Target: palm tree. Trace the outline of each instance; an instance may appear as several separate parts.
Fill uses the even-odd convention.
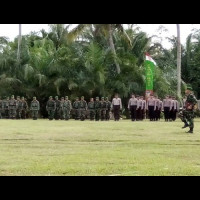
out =
[[[20,59],[20,53],[21,41],[22,37],[21,32],[21,24],[19,24],[19,32],[18,41],[18,45],[17,58],[18,62]]]
[[[181,98],[181,48],[180,33],[180,26],[181,25],[177,24],[177,78],[178,82],[177,87],[177,92],[178,98]]]
[[[111,50],[113,55],[113,59],[115,64],[117,73],[120,74],[121,70],[119,64],[119,63],[117,60],[117,55],[113,39],[113,36],[114,32],[116,29],[121,32],[125,36],[131,46],[131,41],[129,37],[125,31],[122,25],[123,24],[80,24],[72,30],[68,35],[68,37],[72,40],[76,39],[79,36],[84,32],[87,28],[94,29],[94,31],[96,35],[100,34],[106,36],[108,39],[109,46]]]

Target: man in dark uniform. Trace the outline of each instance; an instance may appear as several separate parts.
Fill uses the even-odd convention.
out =
[[[54,116],[55,120],[59,120],[60,118],[60,112],[61,102],[58,97],[57,95],[55,98],[56,107],[55,114]]]
[[[26,119],[26,114],[28,109],[28,105],[27,102],[23,96],[21,99],[21,101],[22,107],[21,105],[22,108],[21,113],[21,117],[22,119]]]
[[[12,95],[10,100],[9,103],[9,113],[10,119],[16,119],[16,112],[18,108],[18,103],[15,99],[14,95]]]
[[[194,127],[194,116],[195,118],[194,114],[195,106],[197,105],[197,101],[196,97],[192,94],[192,87],[190,86],[188,86],[185,92],[185,93],[187,97],[187,99],[185,103],[185,110],[184,108],[183,113],[181,117],[180,117],[181,119],[184,123],[185,124],[183,128],[185,128],[189,127],[191,129],[186,133],[193,133]]]
[[[98,121],[100,120],[101,107],[101,103],[98,96],[97,98],[96,96],[95,107],[95,120]]]
[[[80,105],[80,109],[79,114],[80,112],[80,117],[81,121],[84,121],[86,118],[87,104],[88,103],[84,100],[84,96],[81,97]]]
[[[39,101],[37,101],[36,97],[33,97],[33,101],[31,103],[30,109],[32,112],[32,114],[33,120],[37,120],[38,118],[38,113],[40,109],[40,105]]]
[[[54,114],[56,109],[56,105],[55,101],[54,101],[52,96],[50,96],[49,99],[48,103],[47,101],[46,109],[48,113],[49,120],[53,120],[54,118]]]
[[[108,98],[108,97],[105,98],[106,102],[105,100],[106,108],[106,121],[109,121],[110,119],[111,103]]]
[[[94,121],[95,115],[95,105],[94,98],[91,98],[89,104],[88,102],[88,107],[90,115],[90,121]]]
[[[2,119],[3,108],[4,108],[2,99],[1,98],[0,96],[0,119]]]
[[[5,97],[3,101],[3,104],[4,116],[5,119],[9,119],[9,97]]]
[[[73,108],[75,112],[75,120],[79,120],[80,118],[80,104],[79,97],[77,97],[75,102],[73,104]]]
[[[18,107],[16,111],[16,119],[21,119],[22,103],[21,102],[20,96],[17,96],[17,101]]]
[[[102,97],[101,100],[101,121],[104,121],[106,118],[106,103],[104,97]]]

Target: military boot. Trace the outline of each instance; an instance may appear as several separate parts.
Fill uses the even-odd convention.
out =
[[[193,131],[193,128],[189,128],[191,129],[186,133],[191,133],[192,135]]]
[[[187,128],[189,126],[188,123],[185,123],[184,127],[182,127],[182,129]]]

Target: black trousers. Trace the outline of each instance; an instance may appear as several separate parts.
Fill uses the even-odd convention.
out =
[[[150,106],[148,107],[149,111],[149,115],[150,121],[153,121],[155,117],[154,108],[154,106]]]
[[[156,107],[155,114],[155,119],[156,121],[160,120],[161,116],[161,110],[157,108],[159,107]]]
[[[120,118],[120,105],[114,105],[113,107],[114,117],[117,122]]]
[[[165,121],[168,121],[170,117],[170,108],[168,107],[164,107],[164,111]]]
[[[136,119],[137,121],[142,120],[142,111],[140,106],[137,111],[136,109],[137,115]]]
[[[130,106],[131,116],[132,121],[135,121],[137,118],[137,111],[136,110],[137,106]]]

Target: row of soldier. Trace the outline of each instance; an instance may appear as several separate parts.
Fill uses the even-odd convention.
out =
[[[95,121],[104,120],[109,120],[111,109],[114,115],[114,118],[117,122],[120,118],[120,110],[122,110],[122,104],[121,100],[117,94],[112,101],[112,104],[109,100],[108,97],[99,99],[97,96],[95,100],[91,98],[89,103],[87,103],[82,96],[80,101],[78,97],[77,97],[75,102],[72,104],[68,97],[62,97],[60,101],[57,95],[54,101],[52,95],[49,99],[46,105],[46,109],[50,120],[56,119],[57,120],[62,119],[69,120],[73,108],[74,112],[75,118],[77,120],[81,119],[82,121],[86,119],[86,111],[89,111],[90,120],[97,120]],[[156,121],[160,120],[162,111],[164,111],[165,121],[172,121],[176,120],[176,114],[179,110],[179,102],[173,97],[168,96],[162,101],[156,96],[151,95],[146,101],[143,96],[138,96],[132,95],[128,103],[128,109],[129,109],[132,121],[137,121],[145,119],[145,115],[149,116],[150,121]],[[18,119],[25,119],[28,108],[27,100],[24,97],[20,98],[19,95],[15,101],[14,94],[9,100],[9,96],[3,100],[0,99],[0,118],[5,117],[3,118]],[[35,121],[38,117],[38,113],[40,109],[40,105],[35,96],[31,104],[30,109],[32,112],[32,116]]]
[[[164,115],[165,121],[174,121],[176,120],[177,112],[179,112],[180,106],[179,102],[178,102],[174,96],[168,96],[168,94],[162,102],[161,99],[156,96],[150,95],[150,96],[146,101],[143,96],[138,96],[132,95],[132,96],[129,101],[128,105],[128,109],[129,109],[131,113],[131,117],[132,121],[144,120],[146,114],[149,117],[150,121],[156,121],[160,120],[161,116],[161,112],[164,112]]]

